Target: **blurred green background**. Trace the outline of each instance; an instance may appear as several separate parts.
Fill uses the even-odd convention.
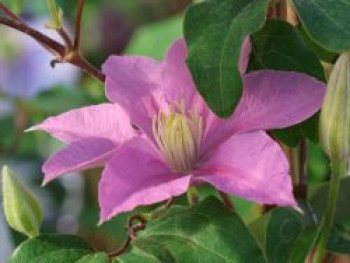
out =
[[[0,69],[12,70],[12,78],[2,81],[0,72],[0,166],[7,164],[31,187],[40,198],[43,205],[45,214],[42,233],[76,233],[84,237],[96,248],[109,251],[119,246],[126,236],[124,225],[127,215],[121,215],[98,228],[97,184],[100,174],[98,169],[79,174],[67,175],[43,188],[40,187],[42,179],[41,165],[46,158],[63,146],[42,132],[24,133],[22,131],[52,115],[56,115],[65,111],[87,105],[96,104],[106,101],[102,84],[87,75],[76,72],[77,79],[68,84],[57,81],[43,90],[28,98],[13,95],[9,90],[17,87],[12,84],[13,78],[19,78],[29,70],[27,64],[23,67],[11,69],[14,60],[21,62],[23,54],[16,51],[16,36],[13,41],[0,25]],[[182,35],[182,23],[184,10],[193,1],[189,0],[87,0],[83,18],[82,50],[87,59],[98,68],[111,54],[145,55],[160,60],[164,55],[169,44]],[[329,175],[328,161],[319,146],[308,142],[309,156],[308,169],[310,185],[325,181]],[[14,10],[20,11],[23,18],[28,21],[41,19],[49,21],[46,0],[29,1],[1,0]],[[251,222],[260,212],[262,208],[234,197],[235,203],[238,211],[246,221]],[[66,25],[72,33],[77,1],[61,0],[57,1],[64,11]],[[4,255],[20,242],[24,237],[7,229],[4,221],[0,220],[4,232],[8,233],[6,241],[10,243]],[[200,190],[203,195],[215,193],[209,186]],[[45,61],[35,60],[33,66],[45,62],[44,67],[51,67]],[[0,230],[0,243],[3,244],[5,237]],[[45,74],[37,74],[36,78],[46,78]],[[21,88],[26,89],[26,83]],[[3,211],[0,210],[0,219]],[[177,202],[182,202],[181,197]]]

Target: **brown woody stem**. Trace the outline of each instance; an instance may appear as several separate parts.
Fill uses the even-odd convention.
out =
[[[75,51],[79,50],[80,45],[81,33],[81,26],[82,16],[84,8],[84,5],[85,1],[83,0],[79,0],[79,4],[77,14],[75,28],[75,36],[74,40],[73,49]]]
[[[61,28],[57,30],[57,32],[60,36],[64,42],[66,47],[67,51],[71,51],[73,47],[72,41],[71,40],[66,31],[62,28]]]
[[[228,208],[233,211],[235,211],[235,208],[233,202],[232,202],[227,194],[221,191],[218,191],[219,194],[223,202],[226,206]]]
[[[5,4],[0,3],[0,10],[3,11],[4,14],[13,20],[17,21],[18,22],[22,22],[21,19],[8,8],[4,5]]]
[[[298,197],[304,200],[306,199],[307,195],[307,141],[305,137],[303,137],[300,142],[300,146],[299,165],[299,178],[298,193]]]
[[[38,31],[34,29],[20,21],[16,20],[13,20],[6,17],[0,17],[0,24],[2,24],[17,30],[31,37],[46,48],[47,48],[51,49],[49,51],[55,55],[62,56],[62,58],[65,54],[65,47],[61,44]]]
[[[64,30],[60,32],[62,39],[64,37],[66,46],[63,45],[22,22],[18,17],[11,18],[0,16],[0,24],[10,27],[23,33],[31,37],[55,56],[59,57],[54,60],[64,63],[69,63],[74,65],[80,68],[87,73],[104,83],[105,79],[105,75],[100,71],[93,66],[83,58],[77,50],[72,50],[69,45],[71,42],[68,36]],[[0,10],[5,10],[3,4],[0,4]],[[11,14],[10,11],[5,14]],[[11,17],[15,16],[14,13]],[[78,43],[79,46],[79,40]]]

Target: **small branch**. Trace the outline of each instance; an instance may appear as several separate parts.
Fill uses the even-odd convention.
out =
[[[195,204],[199,202],[199,196],[197,190],[195,186],[191,185],[191,187],[190,185],[187,191],[187,199],[189,204],[191,205]]]
[[[347,166],[347,160],[341,159],[336,159],[331,157],[332,175],[330,183],[330,189],[328,195],[328,200],[325,212],[320,226],[319,233],[319,238],[318,243],[316,247],[315,255],[312,263],[319,263],[323,262],[323,260],[327,252],[326,249],[333,225],[334,217],[336,210],[337,201],[339,189],[342,177],[346,174]]]
[[[226,207],[233,211],[235,211],[235,208],[233,202],[232,202],[227,194],[221,191],[218,191],[219,194],[222,199],[223,203],[227,206]]]
[[[173,198],[170,198],[162,205],[150,213],[146,214],[144,214],[146,219],[149,220],[155,219],[160,217],[161,216],[172,206],[173,202]]]
[[[53,61],[52,65],[55,65],[57,63],[69,63],[74,65],[80,68],[87,73],[92,76],[104,83],[105,79],[105,75],[103,73],[88,62],[81,56],[79,52],[72,51],[68,52],[66,47],[60,43],[54,40],[22,22],[21,21],[9,19],[10,18],[0,16],[0,24],[10,27],[19,31],[31,37],[56,57]],[[63,31],[63,36],[69,44],[70,40],[67,34]]]
[[[22,20],[8,8],[4,5],[5,4],[0,3],[0,10],[4,12],[4,14],[8,16],[10,18],[15,21],[23,23],[22,22]]]
[[[17,30],[25,34],[30,36],[40,44],[49,49],[49,51],[55,55],[56,56],[62,56],[62,58],[65,54],[65,47],[61,44],[38,31],[25,24],[21,22],[16,20],[17,21],[4,17],[0,17],[0,24],[2,24]]]
[[[141,214],[135,214],[130,217],[127,223],[127,228],[129,231],[130,238],[133,239],[135,238],[138,231],[143,230],[146,226],[147,221],[143,215]],[[138,221],[138,223],[135,223],[135,221]]]
[[[61,28],[57,30],[57,32],[60,36],[64,42],[66,47],[67,52],[68,51],[71,51],[73,47],[73,46],[72,42],[66,31],[62,28]]]
[[[120,248],[119,248],[115,251],[112,252],[108,254],[109,258],[113,258],[118,256],[122,254],[127,250],[131,243],[131,239],[129,235],[127,238]]]
[[[99,70],[92,65],[77,53],[71,53],[72,57],[69,58],[69,54],[66,61],[82,69],[89,74],[99,80],[103,83],[105,82],[105,75]]]
[[[300,146],[299,165],[299,179],[298,192],[298,197],[304,200],[306,199],[307,195],[307,142],[305,137],[303,137],[300,142]]]
[[[173,201],[174,201],[172,197],[168,199],[164,205],[164,208],[167,209],[171,207],[173,203]]]
[[[129,247],[131,243],[131,241],[135,238],[138,231],[145,229],[147,221],[143,215],[141,214],[135,214],[130,217],[127,222],[126,227],[128,231],[128,236],[120,248],[119,248],[115,251],[109,253],[108,255],[110,259],[118,256],[125,252]]]
[[[79,4],[77,14],[75,28],[75,36],[74,40],[73,49],[74,51],[78,51],[80,47],[81,31],[81,26],[82,16],[84,8],[84,0],[79,0]]]

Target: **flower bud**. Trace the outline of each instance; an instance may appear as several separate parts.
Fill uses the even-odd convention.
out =
[[[63,13],[62,9],[57,7],[56,0],[47,0],[48,8],[49,6],[49,11],[51,19],[50,23],[48,23],[47,22],[46,27],[49,28],[57,30],[62,28],[63,24]]]
[[[320,119],[320,138],[324,148],[327,153],[331,158],[340,160],[341,159],[350,157],[350,53],[342,53],[340,56],[334,66],[329,79],[326,95],[322,107]]]
[[[12,171],[7,167],[5,166],[2,171],[2,181],[3,201],[4,213],[7,221],[9,225],[17,231],[22,233],[30,237],[34,237],[39,234],[39,230],[42,220],[42,211],[41,206],[36,197],[30,191],[27,187],[22,184],[19,180],[15,178]]]

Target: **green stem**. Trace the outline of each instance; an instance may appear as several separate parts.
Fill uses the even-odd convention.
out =
[[[332,169],[333,173],[331,179],[329,197],[326,209],[321,225],[319,233],[319,239],[314,258],[313,263],[320,263],[322,262],[326,252],[327,243],[331,233],[333,222],[333,218],[336,210],[336,206],[338,194],[340,183],[341,178],[346,172],[346,160],[332,160]]]
[[[191,206],[192,205],[199,202],[199,198],[197,190],[195,186],[190,186],[187,191],[187,196],[188,202]]]

